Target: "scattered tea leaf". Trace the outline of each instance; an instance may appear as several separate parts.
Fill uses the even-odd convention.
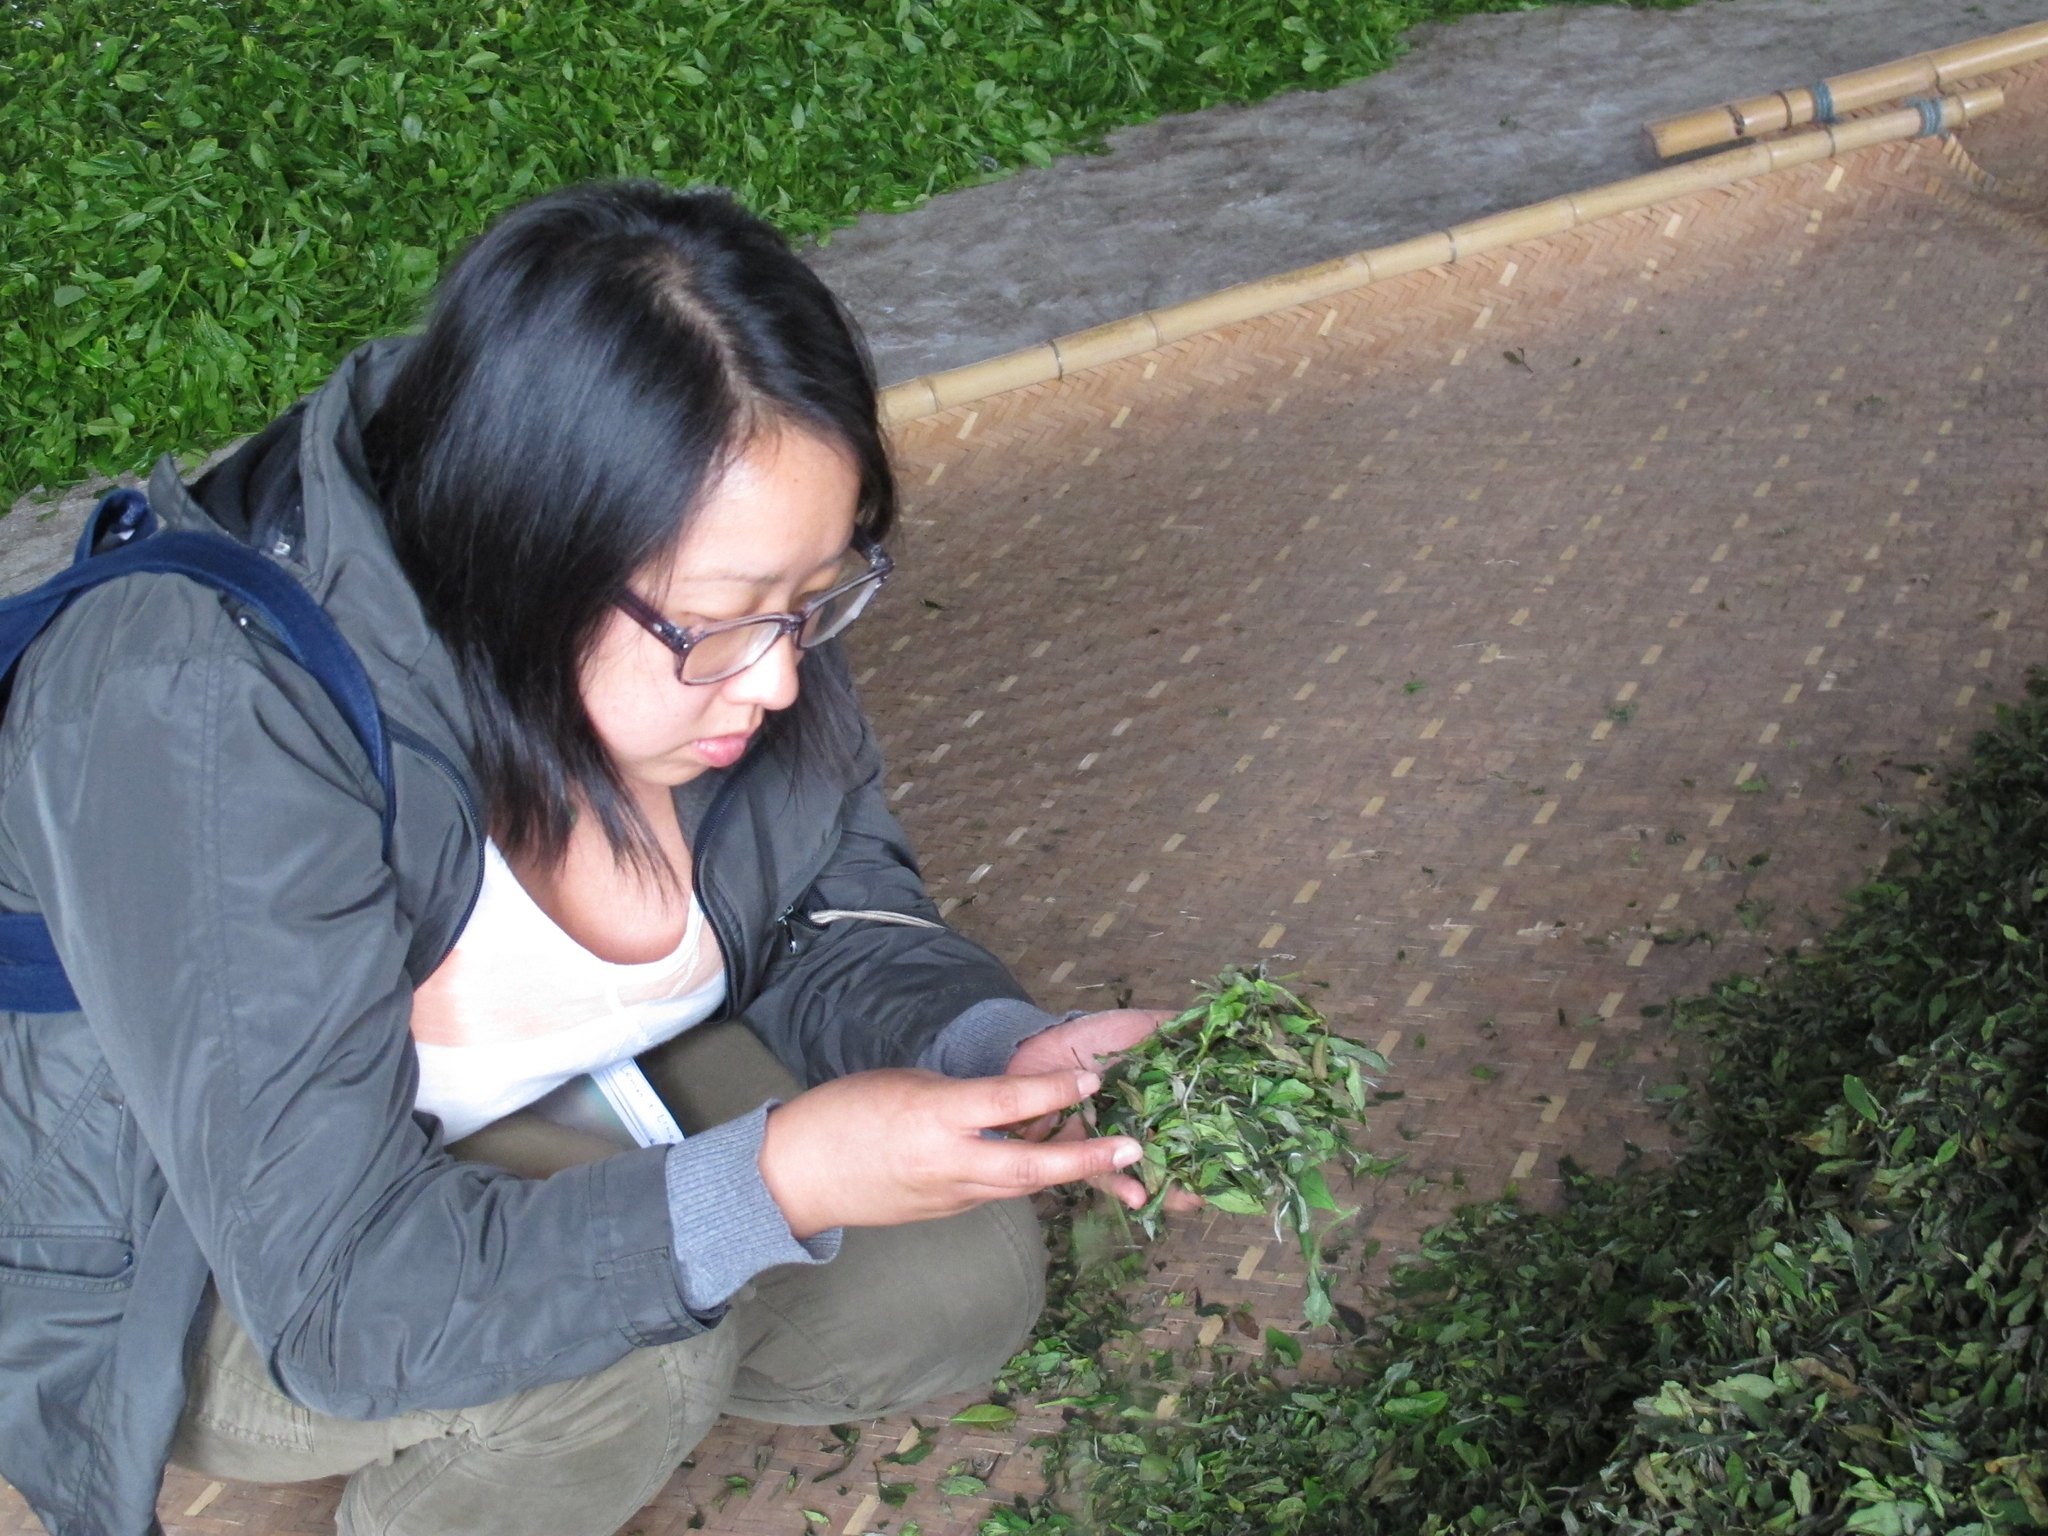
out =
[[[1861,1079],[1853,1074],[1843,1076],[1844,1098],[1862,1118],[1874,1124],[1881,1120],[1881,1112]]]
[[[1268,1350],[1273,1356],[1289,1366],[1299,1365],[1303,1351],[1300,1342],[1282,1330],[1268,1325],[1264,1333],[1264,1341]]]
[[[917,1437],[908,1448],[883,1454],[878,1460],[886,1464],[906,1466],[918,1465],[932,1454],[938,1442],[913,1421],[913,1432]]]
[[[1017,1416],[1014,1408],[990,1402],[986,1402],[965,1409],[953,1416],[951,1422],[971,1426],[998,1428],[1006,1426],[1014,1422]]]

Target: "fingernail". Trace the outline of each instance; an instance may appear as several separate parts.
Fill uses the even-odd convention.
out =
[[[1077,1086],[1080,1093],[1085,1096],[1092,1095],[1101,1087],[1101,1078],[1095,1073],[1082,1073],[1078,1079]]]
[[[1139,1161],[1143,1155],[1141,1147],[1134,1143],[1126,1143],[1119,1147],[1114,1156],[1114,1166],[1121,1168],[1127,1167]]]

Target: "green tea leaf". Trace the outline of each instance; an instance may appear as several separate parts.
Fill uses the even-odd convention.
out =
[[[1449,1395],[1441,1391],[1424,1391],[1411,1396],[1388,1398],[1380,1404],[1380,1411],[1386,1417],[1397,1422],[1406,1423],[1419,1422],[1440,1416],[1449,1406]]]
[[[1265,1210],[1264,1203],[1255,1197],[1234,1188],[1213,1192],[1207,1196],[1209,1203],[1228,1213],[1243,1215],[1262,1215]]]
[[[1907,1536],[1907,1532],[1922,1529],[1920,1518],[1925,1512],[1926,1506],[1918,1503],[1887,1500],[1858,1510],[1844,1522],[1843,1529],[1867,1536]]]
[[[885,1453],[879,1459],[882,1463],[905,1466],[916,1466],[931,1455],[938,1442],[927,1435],[922,1435],[907,1450]]]
[[[987,1427],[1004,1427],[1014,1422],[1017,1416],[1016,1410],[990,1401],[967,1408],[952,1416],[951,1422],[965,1425]]]
[[[1794,1469],[1789,1480],[1789,1491],[1796,1512],[1802,1519],[1812,1514],[1814,1507],[1814,1498],[1810,1476],[1802,1469]]]
[[[1753,1373],[1742,1373],[1715,1383],[1706,1388],[1707,1395],[1725,1401],[1733,1401],[1739,1398],[1768,1400],[1776,1395],[1778,1388],[1771,1378]]]
[[[1312,1209],[1327,1211],[1336,1211],[1338,1207],[1329,1190],[1321,1170],[1312,1168],[1303,1171],[1298,1179],[1298,1186],[1307,1205]]]

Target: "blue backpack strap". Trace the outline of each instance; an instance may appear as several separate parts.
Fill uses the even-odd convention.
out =
[[[40,913],[0,913],[0,1010],[25,1013],[59,1013],[76,1011],[80,1006],[63,969],[47,927]]]
[[[223,536],[188,531],[154,532],[156,520],[138,491],[119,491],[104,499],[87,524],[74,564],[38,587],[0,602],[0,677],[7,677],[32,642],[79,592],[132,573],[157,572],[182,575],[224,592],[255,612],[292,658],[322,684],[364,750],[383,793],[382,821],[387,853],[396,810],[389,744],[373,687],[358,657],[321,607],[290,574],[266,557]],[[40,913],[0,914],[0,1010],[41,1013],[71,1011],[79,1007]]]

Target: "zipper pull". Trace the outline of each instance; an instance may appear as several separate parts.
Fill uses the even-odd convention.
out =
[[[824,931],[820,913],[800,914],[797,904],[792,904],[775,920],[782,933],[788,955],[799,953],[800,941],[807,942],[816,938]]]

